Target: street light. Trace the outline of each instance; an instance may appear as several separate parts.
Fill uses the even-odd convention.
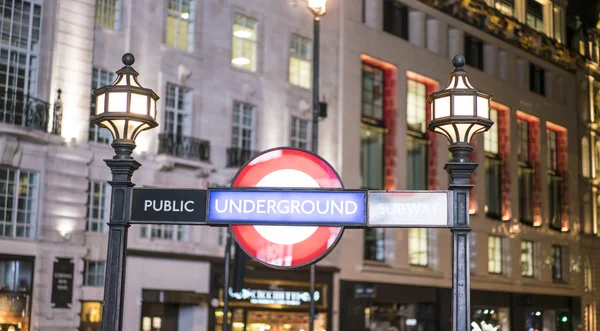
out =
[[[313,24],[314,22],[313,55],[313,104],[311,149],[313,153],[318,154],[318,122],[320,114],[319,89],[319,55],[320,33],[320,18],[326,14],[326,4],[327,0],[308,0],[307,6],[314,16]],[[316,276],[316,267],[314,263],[310,267],[310,282],[309,327],[309,331],[314,331],[315,303],[314,299]]]
[[[112,186],[111,207],[109,222],[108,246],[102,316],[102,331],[118,331],[122,330],[127,241],[127,236],[131,212],[131,201],[134,184],[130,181],[133,174],[141,165],[131,155],[136,146],[135,140],[139,133],[157,126],[156,118],[157,112],[156,103],[159,98],[151,89],[143,88],[137,80],[138,73],[131,67],[135,60],[131,53],[123,54],[122,61],[126,65],[116,72],[118,76],[112,85],[101,87],[93,92],[96,99],[96,114],[92,118],[93,123],[109,130],[113,137],[112,147],[115,151],[113,158],[105,160],[112,172],[112,180],[108,182]]]
[[[489,118],[490,103],[492,96],[473,87],[468,79],[467,73],[463,68],[465,64],[465,57],[458,55],[453,58],[454,71],[449,75],[451,81],[446,88],[431,94],[428,101],[431,105],[431,121],[428,127],[430,131],[442,134],[447,137],[450,143],[449,150],[452,154],[452,160],[445,165],[445,169],[453,179],[449,187],[452,192],[454,201],[452,230],[453,234],[453,291],[452,295],[453,331],[461,331],[470,330],[470,291],[469,234],[471,230],[469,223],[469,192],[473,186],[469,182],[470,177],[479,164],[470,161],[469,156],[472,150],[471,139],[477,134],[488,130],[494,123]]]

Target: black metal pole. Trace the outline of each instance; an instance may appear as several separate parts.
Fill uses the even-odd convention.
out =
[[[223,298],[224,306],[223,310],[223,314],[222,331],[228,331],[228,322],[229,300],[228,298],[229,294],[230,264],[231,252],[232,238],[231,231],[228,227],[227,236],[225,252],[225,266],[224,275]]]
[[[313,61],[313,105],[312,128],[312,153],[318,153],[318,123],[320,111],[319,92],[319,54],[320,32],[320,17],[315,14],[314,23]],[[315,279],[316,267],[314,263],[310,267],[310,292],[309,315],[309,331],[314,331],[315,307],[314,295],[315,291]]]
[[[312,126],[312,153],[318,153],[318,123],[320,110],[319,95],[319,56],[320,22],[320,17],[315,15],[314,22],[314,31],[313,54],[313,103]]]
[[[469,235],[471,230],[469,222],[469,192],[474,185],[469,184],[469,180],[474,170],[477,168],[478,164],[470,161],[469,155],[472,150],[472,146],[465,144],[459,144],[449,147],[454,159],[446,164],[445,169],[451,177],[452,181],[449,187],[453,195],[452,199],[453,203],[453,224],[451,230],[453,234],[453,254],[452,259],[453,263],[452,292],[452,331],[466,331],[470,330],[470,260],[470,256]]]
[[[141,165],[130,156],[136,146],[132,141],[124,140],[115,140],[112,144],[116,154],[112,159],[104,160],[112,172],[112,180],[108,182],[112,186],[111,209],[109,221],[108,247],[104,291],[102,321],[101,331],[121,331],[123,322],[124,285],[125,285],[127,239],[131,210],[131,201],[134,184],[130,181],[133,174]]]

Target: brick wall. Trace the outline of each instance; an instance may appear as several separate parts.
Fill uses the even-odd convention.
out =
[[[396,134],[396,124],[397,120],[396,103],[396,92],[397,68],[388,66],[385,67],[384,78],[384,84],[385,88],[384,95],[384,124],[388,131],[385,136],[385,146],[384,169],[385,172],[384,185],[385,190],[392,190],[396,189],[396,173],[397,157]]]
[[[561,213],[562,225],[562,230],[567,232],[570,228],[569,219],[569,210],[568,179],[567,140],[567,133],[566,129],[562,128],[557,128],[553,126],[551,128],[557,132],[557,155],[558,171],[562,178],[561,193],[562,209]]]

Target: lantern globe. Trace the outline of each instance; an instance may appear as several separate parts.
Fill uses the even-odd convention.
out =
[[[308,0],[308,2],[307,6],[313,13],[317,18],[326,14],[326,4],[327,0]]]

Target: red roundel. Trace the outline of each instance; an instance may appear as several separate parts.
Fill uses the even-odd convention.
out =
[[[231,229],[235,239],[247,254],[262,263],[274,268],[294,268],[313,263],[324,257],[335,245],[341,236],[343,227],[291,226],[274,226],[232,225]],[[232,187],[275,187],[298,188],[342,188],[342,182],[332,166],[319,156],[304,150],[289,148],[277,148],[264,152],[246,164],[238,173],[234,179]]]

